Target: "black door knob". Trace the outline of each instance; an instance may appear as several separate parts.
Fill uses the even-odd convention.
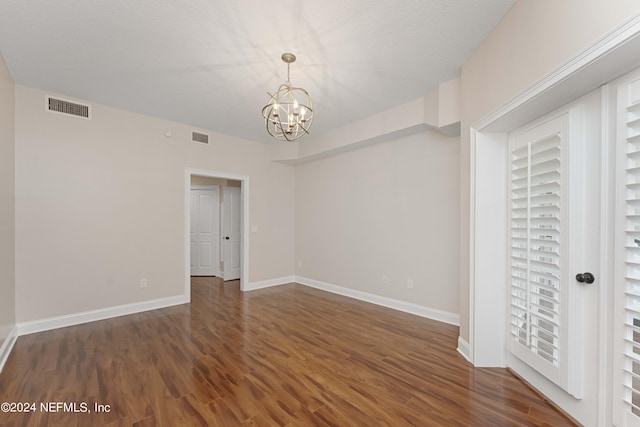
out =
[[[230,238],[231,237],[227,236],[226,235],[225,240],[229,240]]]
[[[576,275],[576,279],[578,282],[590,284],[594,282],[595,281],[595,277],[592,273],[586,272],[584,273],[580,273]]]

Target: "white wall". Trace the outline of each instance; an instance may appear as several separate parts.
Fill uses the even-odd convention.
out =
[[[292,276],[294,253],[294,167],[270,161],[269,146],[211,132],[210,145],[190,142],[190,126],[93,104],[91,121],[45,111],[45,92],[17,85],[16,92],[16,314],[19,323],[183,294],[185,275],[184,233],[185,167],[250,176],[250,223],[259,226],[259,232],[249,235],[249,282]],[[140,289],[138,280],[143,277],[148,278],[148,288]],[[171,130],[173,137],[164,137],[163,130]]]
[[[358,149],[296,166],[295,208],[296,212],[296,260],[302,263],[296,267],[296,275],[338,286],[458,314],[458,176],[459,138],[448,137],[436,131],[424,131],[416,134]],[[414,289],[407,289],[407,279],[414,279]],[[388,276],[388,285],[382,285],[382,275]]]
[[[637,0],[614,0],[610,1],[590,0],[519,0],[481,44],[462,67],[461,88],[461,101],[460,200],[460,305],[461,323],[460,334],[463,339],[469,341],[469,257],[470,171],[469,130],[473,123],[483,118],[572,59],[584,49],[640,9],[640,5]]]
[[[0,348],[15,325],[15,295],[14,218],[14,210],[15,206],[14,169],[15,154],[14,147],[14,84],[3,59],[0,54]]]

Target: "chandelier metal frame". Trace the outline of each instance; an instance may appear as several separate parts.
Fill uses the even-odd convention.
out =
[[[282,141],[293,141],[304,135],[308,135],[314,116],[313,105],[309,94],[305,89],[297,87],[293,87],[290,82],[290,66],[296,59],[295,55],[291,53],[285,53],[280,57],[287,65],[287,80],[284,84],[280,85],[277,91],[273,94],[267,93],[270,97],[268,104],[262,108],[262,114],[265,120],[265,125],[268,133],[273,137]]]

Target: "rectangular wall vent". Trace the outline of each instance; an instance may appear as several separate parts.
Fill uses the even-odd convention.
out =
[[[208,134],[200,133],[201,132],[192,131],[192,141],[207,144],[209,143],[209,136]]]
[[[47,110],[53,112],[64,114],[87,119],[90,119],[90,106],[76,103],[61,99],[48,96],[46,97],[47,104]]]

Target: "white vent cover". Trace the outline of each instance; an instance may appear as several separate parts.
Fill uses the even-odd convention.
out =
[[[207,144],[209,143],[209,135],[207,134],[195,131],[192,131],[192,140],[193,142],[197,142]]]
[[[46,107],[47,111],[78,117],[86,119],[91,119],[91,115],[90,106],[77,103],[58,98],[47,96],[46,99]]]

